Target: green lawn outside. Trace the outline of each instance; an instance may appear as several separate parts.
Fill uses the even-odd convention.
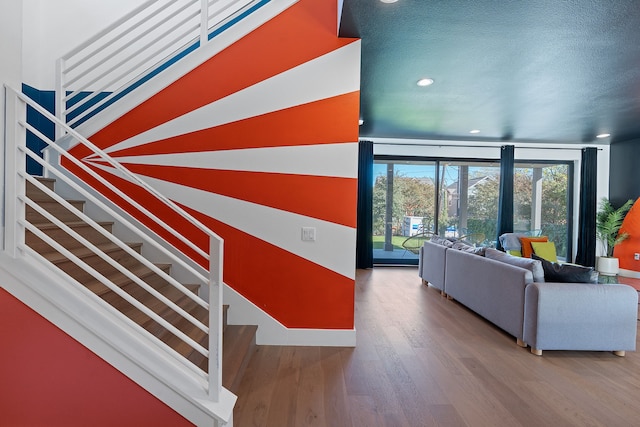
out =
[[[402,236],[392,236],[392,244],[395,249],[404,250],[402,244],[408,237]],[[384,249],[384,244],[385,240],[384,236],[373,236],[373,249]]]

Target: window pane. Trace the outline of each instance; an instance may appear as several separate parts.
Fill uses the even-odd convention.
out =
[[[514,231],[535,235],[546,235],[555,245],[558,258],[562,260],[568,260],[568,240],[569,234],[568,209],[570,205],[569,194],[569,164],[553,164],[517,163],[514,175]]]
[[[374,165],[373,202],[373,234],[374,262],[384,262],[417,263],[417,253],[419,248],[429,232],[433,231],[435,216],[435,162],[401,161],[385,161],[375,160]]]
[[[488,246],[495,246],[496,235],[499,186],[499,165],[493,162],[454,161],[456,162],[440,162],[440,181],[438,227],[439,234],[449,237],[462,237],[466,240],[477,245]]]

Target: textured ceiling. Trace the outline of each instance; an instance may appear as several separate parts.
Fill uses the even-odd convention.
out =
[[[340,36],[362,38],[361,116],[364,122],[360,129],[360,137],[393,137],[406,138],[556,142],[590,142],[599,133],[610,133],[609,142],[640,138],[640,2],[636,0],[400,0],[392,5],[375,0],[344,0]],[[415,82],[422,77],[432,77],[436,82],[430,87],[418,87]],[[471,129],[481,130],[477,135],[468,134]]]

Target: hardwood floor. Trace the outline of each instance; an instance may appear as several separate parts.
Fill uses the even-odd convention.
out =
[[[275,427],[328,426],[333,427],[407,426],[631,426],[640,424],[640,352],[628,352],[623,359],[608,352],[545,351],[541,358],[516,345],[515,339],[460,305],[440,296],[438,290],[421,285],[415,268],[388,268],[358,271],[356,282],[356,323],[358,344],[356,348],[257,347],[238,390],[239,399],[234,414],[236,427],[262,426]]]

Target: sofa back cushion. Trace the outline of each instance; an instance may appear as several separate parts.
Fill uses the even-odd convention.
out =
[[[452,248],[453,249],[459,250],[483,256],[485,255],[485,247],[480,246],[478,247],[465,243],[461,241],[456,241],[458,242],[453,243]]]
[[[529,270],[532,273],[534,282],[544,282],[545,280],[544,272],[541,261],[529,258],[516,257],[492,248],[487,248],[485,251],[485,257],[491,259],[492,259]]]
[[[452,247],[454,242],[446,238],[440,236],[436,234],[433,234],[430,239],[431,242],[437,244],[448,247]]]

